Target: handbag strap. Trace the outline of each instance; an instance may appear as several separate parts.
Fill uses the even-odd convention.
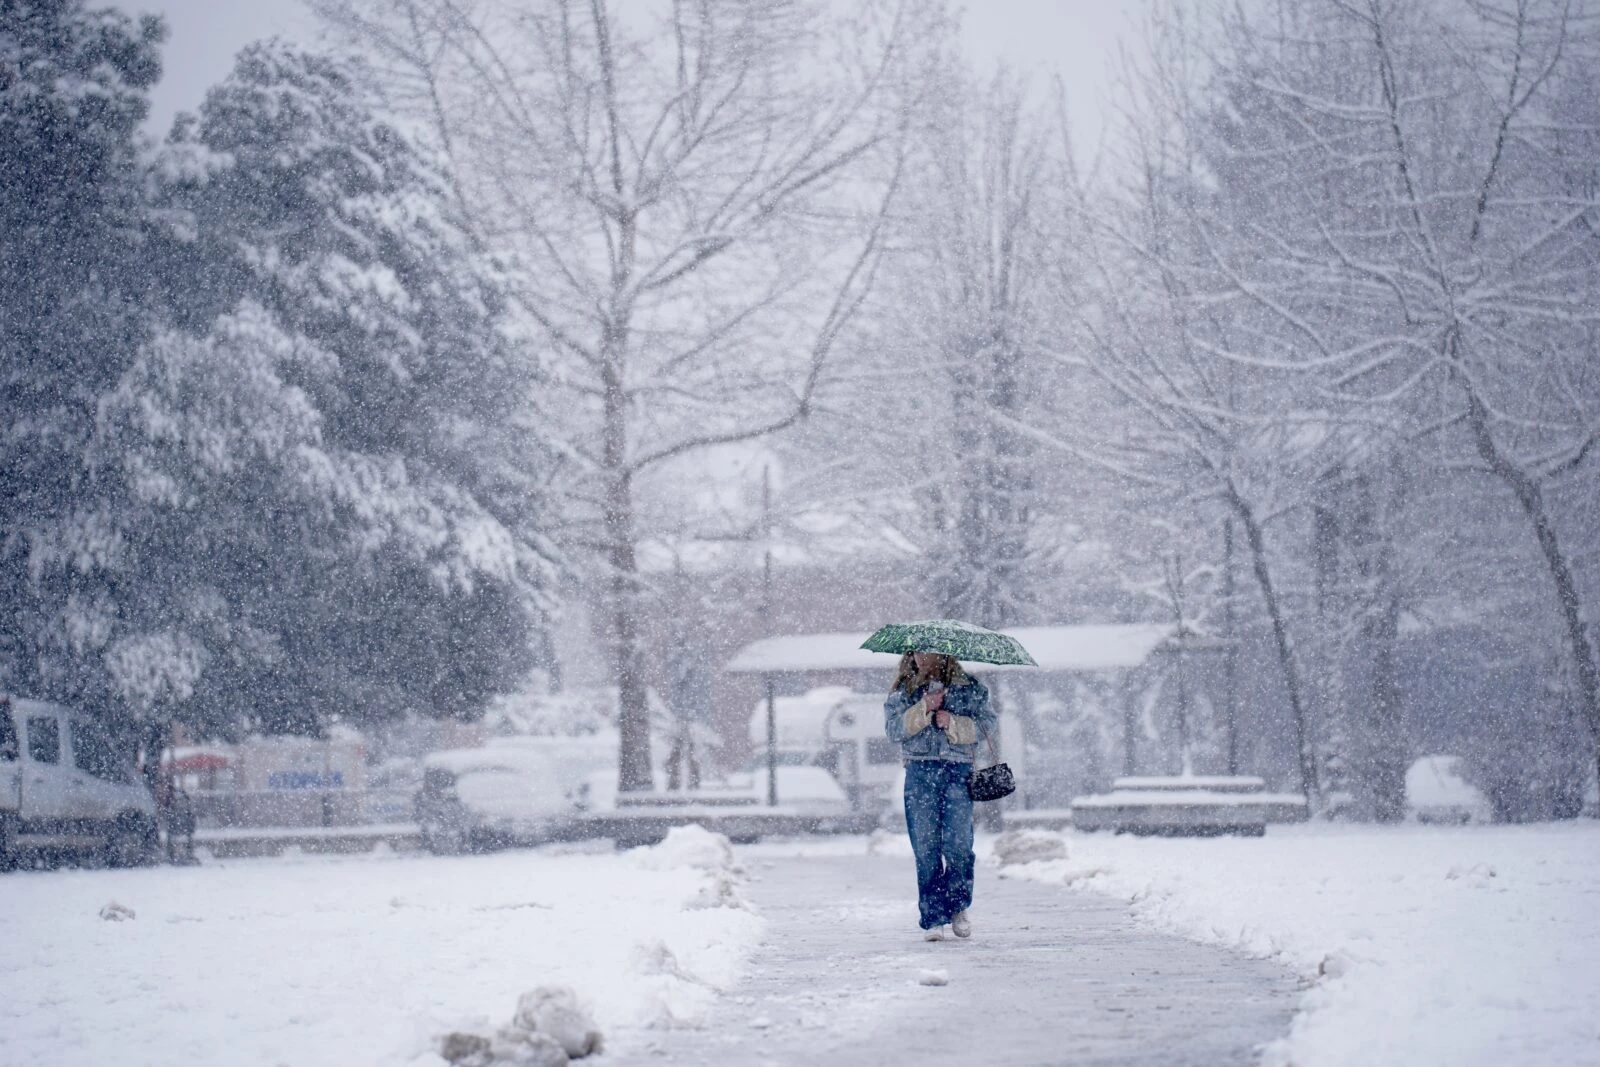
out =
[[[989,748],[991,759],[991,767],[997,765],[1000,761],[998,752],[992,732],[986,734],[986,740]],[[974,763],[974,770],[984,769],[977,766],[978,761],[975,754]]]

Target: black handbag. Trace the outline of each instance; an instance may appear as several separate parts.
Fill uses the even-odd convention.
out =
[[[1014,776],[1007,763],[999,762],[992,737],[989,741],[991,757],[995,761],[991,766],[980,769],[974,768],[969,774],[967,781],[967,788],[970,798],[975,802],[986,802],[1000,799],[1013,793],[1016,787]]]

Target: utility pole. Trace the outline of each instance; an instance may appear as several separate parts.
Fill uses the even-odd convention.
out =
[[[1180,773],[1185,776],[1192,775],[1192,757],[1190,737],[1189,706],[1184,665],[1184,654],[1188,629],[1184,612],[1184,577],[1181,554],[1173,552],[1162,561],[1167,572],[1166,579],[1176,627],[1174,658],[1176,681],[1176,709],[1179,737]]]
[[[763,466],[762,491],[762,516],[764,549],[763,566],[763,615],[770,633],[773,616],[772,571],[772,531],[770,463]],[[775,706],[775,682],[772,672],[764,674],[766,704],[767,804],[774,808],[778,805],[777,785],[777,738]]]
[[[1123,752],[1122,775],[1128,777],[1136,775],[1138,767],[1137,758],[1137,716],[1133,697],[1128,680],[1124,677],[1116,683],[1123,714]]]
[[[1235,552],[1236,548],[1234,516],[1231,510],[1223,514],[1223,571],[1222,594],[1224,618],[1224,725],[1226,737],[1226,771],[1229,776],[1237,776],[1239,772],[1238,727],[1238,638],[1236,626],[1235,585]],[[1236,410],[1235,365],[1226,361],[1228,411]]]
[[[1237,715],[1237,639],[1235,630],[1234,577],[1234,563],[1235,541],[1233,518],[1229,516],[1224,519],[1223,533],[1224,551],[1222,598],[1224,617],[1224,719],[1226,739],[1226,766],[1228,776],[1237,776],[1239,772]]]

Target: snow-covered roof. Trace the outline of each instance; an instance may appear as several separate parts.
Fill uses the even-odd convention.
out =
[[[1172,634],[1171,627],[1160,624],[1102,624],[1016,628],[1002,631],[1020,641],[1038,663],[1038,669],[1049,671],[1085,671],[1137,667]],[[743,647],[724,668],[731,673],[769,673],[857,669],[891,670],[899,658],[893,654],[864,651],[860,646],[870,634],[853,632],[788,635],[761,639]],[[981,665],[982,672],[1036,669],[1029,667]]]
[[[1251,807],[1256,806],[1284,806],[1301,809],[1307,805],[1306,798],[1300,794],[1276,793],[1232,793],[1201,789],[1181,791],[1163,789],[1151,790],[1119,790],[1109,793],[1075,797],[1071,802],[1072,809],[1111,808]]]
[[[175,747],[162,754],[161,762],[163,767],[186,772],[196,772],[211,769],[218,769],[232,764],[236,756],[231,748],[223,746],[188,745]]]
[[[1265,780],[1256,776],[1213,776],[1181,775],[1177,776],[1126,776],[1115,778],[1112,784],[1113,791],[1196,790],[1207,790],[1232,793],[1262,792],[1265,788]]]
[[[894,669],[899,657],[893,654],[867,651],[859,648],[870,634],[853,632],[788,635],[762,639],[745,646],[730,660],[725,669],[735,673],[749,673],[849,669]]]
[[[230,746],[222,745],[178,745],[170,749],[164,754],[165,758],[181,760],[197,756],[208,756],[218,758],[225,762],[231,761],[235,755],[234,751]]]
[[[1096,624],[1085,625],[1013,628],[1003,632],[1015,638],[1029,651],[1041,669],[1049,671],[1089,671],[1140,666],[1174,631],[1166,624]],[[1007,667],[998,669],[1026,670],[1031,668]],[[996,667],[983,667],[988,672]]]

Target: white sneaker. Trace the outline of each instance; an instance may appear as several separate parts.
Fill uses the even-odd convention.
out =
[[[937,926],[925,930],[923,936],[925,941],[942,941],[945,937],[945,926]]]
[[[970,938],[972,931],[971,923],[965,909],[954,916],[950,925],[954,935],[958,938]]]

